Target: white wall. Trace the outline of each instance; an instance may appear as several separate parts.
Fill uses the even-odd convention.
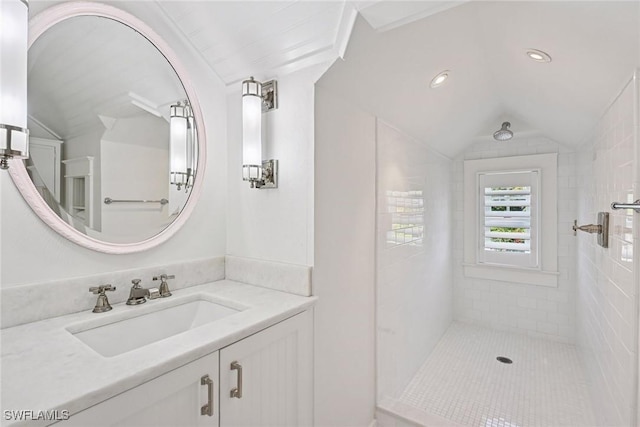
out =
[[[102,188],[101,193],[94,196],[99,199],[102,222],[102,233],[115,241],[128,242],[132,236],[138,236],[138,240],[143,240],[156,234],[169,224],[169,206],[156,203],[116,203],[107,205],[103,201],[106,196],[118,200],[158,200],[169,197],[169,125],[165,120],[148,114],[138,118],[117,120],[113,128],[105,132],[101,142],[100,154]]]
[[[313,280],[314,294],[319,297],[315,312],[315,385],[314,394],[316,426],[367,426],[373,421],[375,404],[374,327],[375,236],[375,117],[355,107],[318,83],[315,88],[315,250]]]
[[[81,276],[137,267],[144,267],[224,255],[226,236],[225,222],[226,172],[226,115],[225,94],[223,85],[212,72],[193,52],[191,47],[175,34],[155,7],[146,2],[115,2],[114,6],[132,13],[149,25],[168,42],[187,69],[202,108],[207,136],[207,166],[201,198],[190,219],[181,230],[163,245],[142,253],[126,255],[107,255],[86,249],[69,242],[47,227],[30,209],[14,186],[7,172],[0,174],[0,186],[2,202],[0,214],[1,245],[0,286],[5,287]]]
[[[263,115],[263,125],[266,130],[263,158],[279,160],[279,183],[277,189],[251,189],[248,182],[242,181],[242,100],[240,82],[227,93],[228,164],[228,192],[227,215],[228,221],[227,254],[304,265],[313,265],[313,194],[314,96],[313,85],[323,70],[319,67],[312,67],[277,79],[278,85],[279,108]],[[257,80],[268,80],[255,75]]]
[[[579,233],[578,238],[577,340],[585,359],[593,400],[599,404],[597,412],[599,425],[636,425],[634,407],[636,401],[637,361],[639,256],[637,248],[639,241],[639,215],[629,210],[611,211],[610,204],[615,201],[619,202],[632,201],[640,197],[640,176],[638,158],[640,151],[638,144],[638,88],[637,79],[627,85],[621,94],[597,124],[591,144],[580,154],[579,171],[578,223],[594,223],[599,211],[610,212],[609,249],[597,246],[595,236]]]
[[[108,197],[118,200],[159,200],[168,197],[167,173],[169,165],[168,150],[130,144],[102,141],[102,167],[103,193]],[[129,242],[132,236],[138,236],[137,240],[143,240],[156,234],[169,224],[168,206],[157,203],[113,203],[108,205],[101,202],[102,216],[102,234],[112,241]]]
[[[428,148],[425,145],[378,119],[376,139],[377,153],[377,194],[376,311],[377,398],[380,403],[386,398],[397,397],[427,358],[451,322],[453,316],[452,243],[452,161]]]
[[[571,229],[576,213],[576,196],[575,153],[558,143],[544,137],[520,137],[516,134],[513,139],[507,142],[483,141],[475,142],[462,154],[456,158],[454,174],[455,196],[454,257],[454,310],[456,320],[468,321],[488,327],[522,333],[532,336],[565,342],[573,342],[575,335],[575,238]],[[516,156],[542,153],[558,153],[558,288],[547,287],[465,277],[463,270],[463,207],[464,203],[463,182],[463,160]]]

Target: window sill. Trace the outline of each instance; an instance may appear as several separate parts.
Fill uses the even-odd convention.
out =
[[[486,279],[515,283],[549,287],[557,287],[559,273],[550,271],[533,270],[503,266],[476,264],[463,264],[464,272],[466,277]]]

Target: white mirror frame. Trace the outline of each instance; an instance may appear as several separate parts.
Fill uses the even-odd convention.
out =
[[[135,16],[114,7],[98,3],[86,2],[69,2],[50,7],[31,19],[29,23],[29,38],[28,43],[29,49],[37,38],[53,25],[70,18],[78,16],[96,16],[112,19],[132,28],[146,38],[168,61],[175,71],[182,83],[193,110],[198,138],[198,163],[194,184],[186,204],[176,219],[166,228],[151,238],[135,243],[113,243],[101,241],[81,233],[65,222],[52,211],[37,191],[29,176],[22,160],[9,160],[9,172],[13,181],[25,200],[38,216],[49,226],[65,238],[81,246],[96,251],[111,254],[126,254],[144,251],[164,243],[182,227],[193,211],[201,193],[206,161],[206,143],[204,122],[196,95],[186,71],[173,51],[158,34]]]

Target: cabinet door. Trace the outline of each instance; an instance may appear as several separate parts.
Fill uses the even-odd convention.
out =
[[[79,413],[56,425],[73,426],[155,426],[202,426],[217,427],[219,423],[218,386],[218,352],[215,352],[116,396]],[[211,415],[201,413],[203,406],[208,404],[211,399],[212,406]],[[206,377],[213,382],[210,388]]]
[[[308,426],[312,425],[312,317],[310,312],[304,312],[220,350],[220,424],[224,427],[247,426],[262,426],[293,427]]]

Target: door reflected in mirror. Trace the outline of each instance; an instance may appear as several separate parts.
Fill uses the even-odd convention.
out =
[[[137,243],[157,235],[174,221],[186,205],[195,180],[198,151],[196,125],[188,97],[178,76],[168,61],[156,47],[137,31],[122,23],[105,17],[83,15],[70,18],[49,27],[30,47],[28,61],[28,125],[31,136],[31,157],[26,162],[27,171],[40,196],[56,215],[77,230],[97,240],[112,243]]]

